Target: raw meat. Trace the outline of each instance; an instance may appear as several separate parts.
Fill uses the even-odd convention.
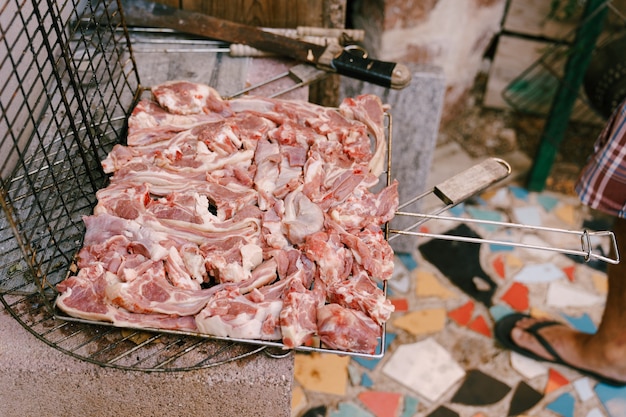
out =
[[[381,327],[363,312],[340,306],[332,303],[323,305],[317,309],[317,331],[322,342],[334,349],[362,353],[371,354],[375,353],[378,344],[378,340],[381,336]]]
[[[283,343],[286,348],[294,348],[303,345],[310,341],[317,332],[317,308],[324,304],[324,297],[322,292],[318,290],[310,290],[306,288],[300,280],[295,279],[285,292],[283,306],[279,316]]]
[[[217,336],[244,339],[277,340],[281,339],[279,324],[279,316],[283,303],[281,299],[272,299],[268,300],[250,299],[253,297],[243,295],[236,289],[223,290],[215,294],[200,313],[196,315],[196,323],[200,332]]]
[[[397,182],[373,192],[385,167],[384,106],[378,97],[367,95],[345,100],[337,110],[303,102],[253,97],[225,100],[209,86],[182,81],[172,81],[152,87],[152,98],[140,100],[129,118],[127,145],[117,144],[102,162],[103,171],[111,175],[109,185],[96,193],[98,202],[92,215],[84,218],[86,233],[77,261],[79,272],[59,284],[57,306],[71,316],[122,326],[199,332],[214,336],[258,340],[279,340],[289,349],[308,344],[316,337],[330,348],[362,353],[373,353],[393,308],[378,284],[391,277],[394,256],[381,227],[393,217],[398,204]]]
[[[153,313],[149,314],[134,313],[115,306],[106,299],[105,292],[107,281],[107,275],[114,275],[109,272],[105,272],[101,265],[96,265],[82,269],[78,275],[70,277],[57,285],[60,294],[56,301],[57,306],[72,316],[87,320],[109,322],[121,327],[147,328],[171,330],[197,331],[197,327],[193,316],[183,316]]]

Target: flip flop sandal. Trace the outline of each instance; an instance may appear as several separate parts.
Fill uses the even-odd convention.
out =
[[[549,343],[538,332],[543,328],[556,325],[565,325],[557,321],[544,321],[538,322],[524,330],[529,333],[553,356],[553,360],[544,358],[516,344],[512,339],[510,335],[512,330],[518,321],[524,318],[530,318],[531,316],[519,313],[515,313],[506,316],[495,323],[494,330],[495,339],[504,347],[521,355],[540,361],[552,363],[568,367],[582,374],[593,378],[605,384],[613,386],[626,386],[626,382],[612,379],[598,374],[588,370],[576,367],[565,362]]]

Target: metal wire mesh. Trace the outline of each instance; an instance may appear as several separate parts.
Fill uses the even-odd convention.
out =
[[[508,84],[502,92],[503,99],[515,110],[532,115],[543,116],[549,114],[555,94],[561,86],[573,90],[573,87],[568,84],[564,80],[565,65],[573,47],[577,29],[591,22],[589,21],[605,8],[609,10],[609,19],[604,32],[600,37],[598,44],[602,44],[607,42],[618,34],[623,32],[623,28],[626,21],[619,11],[613,5],[611,1],[607,1],[590,16],[580,21],[577,28],[564,35],[563,39],[546,47],[541,56]],[[582,87],[577,93],[577,98],[573,106],[571,119],[578,122],[601,126],[605,123],[605,117],[594,109]]]
[[[0,272],[4,278],[0,287],[3,292],[31,293],[34,289],[57,284],[64,277],[83,232],[81,216],[89,213],[95,201],[94,192],[107,181],[99,162],[123,135],[124,119],[138,88],[136,70],[130,57],[124,33],[115,31],[112,18],[118,11],[115,3],[85,2],[80,4],[34,1],[30,3],[6,3],[2,11],[2,34],[0,73],[4,82],[1,92],[0,107],[3,113],[0,122],[2,158],[1,176],[3,216],[1,234],[2,249],[6,255]],[[88,18],[89,25],[79,23]]]
[[[54,286],[64,279],[72,267],[74,255],[81,246],[84,233],[83,216],[90,214],[96,202],[95,192],[106,184],[107,178],[100,165],[113,146],[125,138],[125,120],[141,92],[137,67],[131,53],[128,33],[121,24],[119,4],[114,1],[25,1],[9,0],[0,5],[0,165],[0,249],[4,255],[0,267],[0,300],[8,312],[35,336],[52,346],[79,359],[116,368],[151,371],[168,371],[210,367],[251,355],[266,348],[257,346],[171,334],[149,333],[64,321],[55,318],[52,303],[55,294]]]

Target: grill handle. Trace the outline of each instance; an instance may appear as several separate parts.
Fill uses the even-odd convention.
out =
[[[583,256],[586,261],[597,260],[617,265],[620,261],[616,240],[613,231],[577,231],[496,221],[442,216],[440,214],[487,188],[491,185],[507,177],[511,172],[511,166],[505,161],[498,158],[490,158],[450,178],[399,206],[395,216],[405,216],[422,219],[403,230],[388,229],[389,241],[401,235],[406,235],[475,243],[484,243],[549,251],[572,255]],[[516,242],[448,235],[417,232],[412,231],[427,221],[433,219],[496,226],[554,233],[579,235],[582,249],[567,249]],[[446,205],[428,214],[399,211],[432,193]],[[594,253],[591,241],[591,237],[609,238],[611,258],[598,253]]]

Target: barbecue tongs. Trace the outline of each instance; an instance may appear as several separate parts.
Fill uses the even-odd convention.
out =
[[[404,230],[389,229],[389,241],[401,235],[407,235],[455,241],[478,243],[485,243],[550,251],[572,255],[583,256],[586,262],[593,259],[615,264],[619,263],[619,255],[614,234],[610,231],[575,231],[546,227],[487,220],[441,216],[440,214],[464,201],[468,198],[482,191],[492,184],[505,178],[511,173],[511,166],[505,161],[498,158],[490,158],[448,179],[419,195],[401,204],[395,215],[422,218]],[[430,219],[435,219],[477,224],[501,226],[511,228],[575,235],[580,236],[581,250],[557,248],[518,242],[505,241],[412,231]],[[399,211],[429,195],[435,195],[444,205],[427,214]],[[609,253],[614,254],[614,258],[609,257],[593,252],[592,237],[608,238],[612,247]]]

